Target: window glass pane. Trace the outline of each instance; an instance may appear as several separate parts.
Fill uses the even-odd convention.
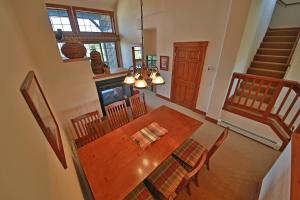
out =
[[[90,57],[90,52],[94,49],[99,52],[101,53],[101,51],[100,44],[98,43],[92,43],[90,44],[84,44],[84,45],[87,50],[87,57]]]
[[[106,43],[101,43],[102,51],[104,56],[104,60],[107,65],[111,68],[117,68],[118,66],[116,50],[116,46],[114,42],[104,42]]]
[[[81,32],[103,32],[112,33],[113,31],[112,21],[110,16],[102,14],[94,13],[80,11],[76,11],[77,20],[79,25],[79,28]]]
[[[142,58],[142,47],[138,46],[134,47],[133,48],[134,52],[135,56],[134,54],[136,60],[141,60]]]
[[[54,31],[57,31],[57,29],[62,29],[62,31],[72,31],[72,30],[68,14],[67,10],[57,9],[48,8],[48,14],[52,27]]]
[[[100,42],[98,43],[88,43],[84,44],[87,50],[87,56],[90,57],[90,52],[94,49],[96,49],[102,55],[103,61],[106,64],[112,69],[113,68],[117,68],[118,66],[115,42]]]
[[[150,55],[148,56],[147,57],[147,63],[149,67],[154,66],[158,65],[157,64],[156,61],[157,63],[157,59],[155,55],[151,55],[153,56]]]

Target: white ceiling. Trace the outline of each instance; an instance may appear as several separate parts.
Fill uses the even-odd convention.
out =
[[[300,0],[282,0],[283,2],[287,4],[294,3],[298,3],[299,2],[300,4]]]

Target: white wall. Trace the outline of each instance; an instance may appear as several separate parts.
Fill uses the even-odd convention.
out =
[[[293,56],[291,62],[284,79],[297,81],[300,82],[300,50],[300,39],[296,48]],[[299,19],[300,21],[300,18]]]
[[[173,49],[173,43],[183,41],[209,41],[208,47],[197,104],[198,109],[206,111],[208,107],[212,86],[218,65],[226,29],[228,16],[231,4],[231,0],[225,0],[221,1],[215,0],[189,0],[185,1],[175,0],[144,0],[145,20],[145,28],[155,28],[157,31],[157,41],[156,45],[158,58],[161,55],[170,56],[170,68],[168,72],[162,70],[162,74],[166,80],[166,84],[157,88],[157,92],[163,96],[170,97],[172,65]],[[129,53],[130,49],[123,46],[125,39],[127,44],[134,43],[140,43],[140,32],[137,27],[140,18],[139,1],[125,0],[119,0],[117,7],[117,15],[121,40],[123,61],[125,62]],[[208,71],[208,66],[213,66],[215,70]]]
[[[0,2],[0,39],[1,44],[0,53],[0,57],[1,103],[1,117],[0,115],[1,127],[0,154],[1,159],[0,182],[0,199],[11,200],[63,200],[67,199],[80,200],[83,198],[74,167],[69,146],[67,142],[66,135],[61,126],[60,127],[68,168],[64,169],[47,141],[19,90],[21,84],[29,70],[35,70],[39,78],[47,98],[56,117],[59,113],[54,104],[53,97],[44,86],[46,81],[42,78],[39,67],[42,63],[36,65],[35,58],[27,42],[27,38],[20,26],[15,8],[11,6],[11,3],[20,3],[9,0]],[[40,17],[33,12],[30,13],[36,17]],[[29,23],[29,28],[36,25]],[[30,5],[30,1],[26,1],[25,3]],[[20,5],[23,9],[28,7]],[[43,47],[43,42],[39,44]],[[47,50],[43,53],[47,54]],[[61,121],[57,122],[61,125]],[[54,61],[54,68],[56,63]]]
[[[74,117],[93,110],[101,110],[100,104],[94,81],[92,78],[93,76],[89,61],[85,61],[64,63],[61,59],[54,35],[48,18],[44,0],[31,0],[29,1],[15,2],[14,4],[18,19],[31,52],[34,56],[34,61],[39,68],[41,78],[44,82],[44,86],[52,97],[53,103],[58,112],[58,116],[61,120],[65,129],[70,131],[70,119]],[[113,10],[115,5],[106,0],[102,1],[90,0],[84,1],[74,0],[70,1],[60,0],[50,0],[46,3],[53,3],[109,10]],[[28,9],[23,9],[25,7]]]
[[[254,56],[262,41],[269,26],[277,0],[252,0],[251,5],[241,44],[239,50],[237,58],[235,62],[235,66],[234,70],[235,72],[244,73],[246,72]]]
[[[292,5],[286,7],[280,4],[277,4],[277,5],[274,12],[270,26],[274,28],[279,27],[279,28],[286,27],[300,27],[300,4]]]
[[[207,112],[207,116],[216,119],[220,119],[222,109],[223,105],[229,85],[234,68],[234,64],[237,56],[245,26],[246,23],[251,1],[245,1],[233,0],[226,30],[225,40],[222,49],[222,53],[220,59],[217,73],[210,100],[210,103]]]
[[[221,121],[221,125],[230,126],[231,129],[246,136],[262,143],[271,147],[275,149],[279,149],[282,145],[282,141],[274,132],[271,128],[270,126],[264,124],[236,114],[223,110],[222,109]]]
[[[259,200],[286,200],[290,199],[290,194],[291,172],[291,143],[289,143],[289,144],[282,153],[270,170],[264,178],[261,187],[259,198]]]

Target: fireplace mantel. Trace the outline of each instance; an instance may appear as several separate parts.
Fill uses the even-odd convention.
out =
[[[124,68],[117,68],[115,69],[111,69],[111,73],[109,74],[102,74],[94,75],[93,78],[96,82],[98,81],[114,78],[122,76],[125,76],[127,73],[128,69]]]

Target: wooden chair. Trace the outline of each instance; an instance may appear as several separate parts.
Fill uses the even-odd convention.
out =
[[[100,115],[98,111],[93,111],[80,116],[73,119],[71,119],[71,121],[75,130],[77,137],[75,140],[75,143],[77,147],[78,148],[91,142],[104,135],[105,135]]]
[[[187,168],[191,169],[195,168],[195,167],[201,156],[204,150],[206,150],[203,146],[196,141],[192,139],[189,139],[182,145],[173,152],[173,155],[177,158],[182,161],[181,163]],[[208,171],[209,169],[209,161],[214,152],[219,148],[224,141],[228,135],[228,132],[229,128],[225,128],[225,129],[214,144],[208,151],[207,159],[205,163],[207,167]],[[196,186],[197,184],[197,178],[196,181]]]
[[[127,110],[127,108],[125,100],[123,100],[111,104],[105,107],[106,113],[108,117],[108,121],[111,129],[113,130],[118,128],[124,125],[129,122],[129,118]]]
[[[146,106],[145,97],[144,93],[140,94],[136,94],[129,98],[131,110],[132,112],[133,119],[135,119],[147,113],[147,108]]]
[[[207,153],[206,149],[202,154],[197,164],[193,170],[187,171],[176,159],[171,156],[166,160],[152,173],[150,175],[147,180],[155,190],[158,197],[164,199],[174,199],[181,190],[186,187],[188,194],[191,195],[190,182],[194,176],[198,174],[198,173],[204,165],[206,160]]]
[[[132,192],[131,192],[126,196],[124,200],[154,200],[154,199],[147,187],[146,187],[144,183],[139,184]]]
[[[210,165],[209,163],[210,159],[212,156],[224,142],[228,135],[229,130],[228,126],[227,128],[225,128],[221,135],[218,138],[212,147],[209,149],[206,161],[206,163],[205,163],[208,170],[210,169]]]

